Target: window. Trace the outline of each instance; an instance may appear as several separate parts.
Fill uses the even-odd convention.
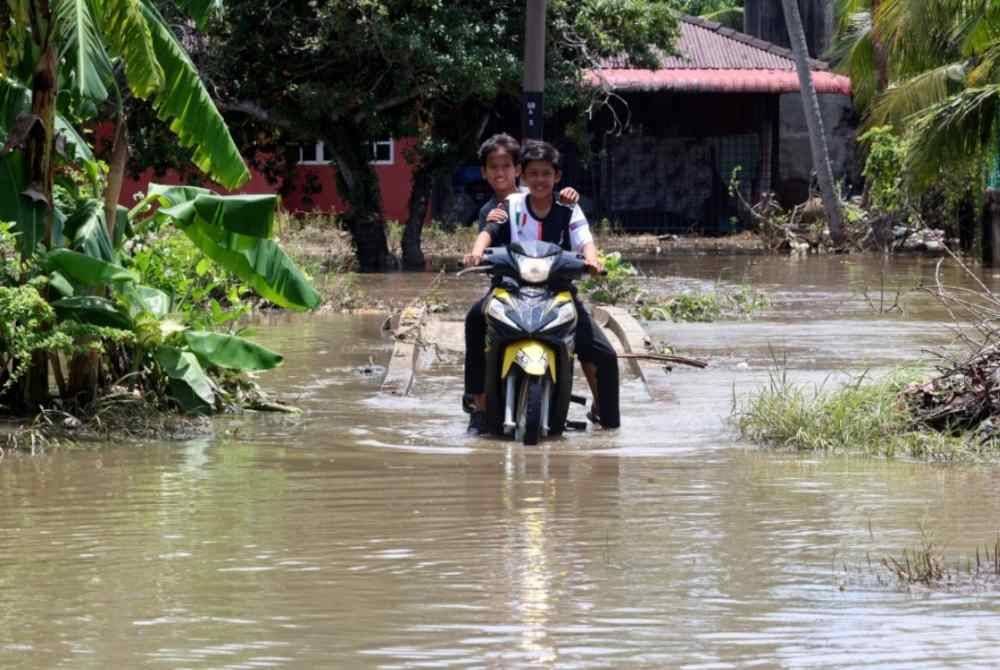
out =
[[[370,162],[374,164],[393,164],[394,154],[393,140],[389,137],[388,139],[373,141],[370,144]]]
[[[390,138],[369,142],[369,151],[370,163],[378,165],[389,165],[394,163],[394,141]],[[299,146],[299,164],[328,164],[332,159],[332,155],[325,151],[324,141]]]
[[[319,164],[328,162],[330,159],[324,156],[324,142],[317,142],[313,144],[300,145],[299,150],[299,163],[312,164]]]

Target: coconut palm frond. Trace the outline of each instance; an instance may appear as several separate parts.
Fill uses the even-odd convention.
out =
[[[918,181],[925,183],[950,165],[967,164],[971,161],[980,161],[996,153],[998,142],[998,120],[1000,116],[1000,84],[967,89],[914,115],[911,128],[912,146],[908,155],[907,166]]]
[[[950,5],[958,0],[883,0],[874,17],[875,26],[887,50],[895,75],[903,77],[910,77],[943,64],[961,59],[961,42],[957,40],[954,30],[956,15]]]
[[[835,8],[835,14],[839,26],[838,31],[843,32],[851,30],[853,26],[853,19],[856,14],[864,14],[871,15],[871,0],[837,0]]]
[[[719,23],[724,26],[737,31],[742,31],[744,22],[744,11],[742,7],[728,7],[701,16],[701,18]]]
[[[976,0],[972,3],[978,6],[960,16],[956,22],[956,34],[961,36],[963,53],[971,57],[987,52],[1000,41],[1000,3]]]
[[[878,71],[872,31],[871,15],[864,12],[853,14],[848,28],[840,32],[831,45],[824,57],[834,64],[836,70],[847,75],[851,79],[855,102],[860,109],[866,109],[878,90]]]
[[[965,63],[951,63],[928,71],[902,82],[887,90],[878,100],[872,108],[868,124],[873,126],[888,125],[900,127],[913,115],[941,103],[962,90],[966,68]]]
[[[969,86],[982,86],[994,83],[1000,83],[1000,40],[996,41],[981,54],[975,67],[971,69],[966,78],[967,82]]]

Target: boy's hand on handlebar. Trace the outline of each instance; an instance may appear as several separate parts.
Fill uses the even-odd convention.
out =
[[[560,204],[568,206],[575,206],[579,201],[580,197],[578,192],[571,187],[564,187],[559,193],[559,200]]]
[[[465,268],[474,267],[480,265],[483,257],[482,254],[468,253],[463,258],[463,264]]]

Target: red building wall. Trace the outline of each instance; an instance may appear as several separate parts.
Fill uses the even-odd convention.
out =
[[[281,207],[293,214],[313,211],[330,212],[342,212],[347,208],[336,188],[335,168],[327,164],[300,164],[295,167],[292,177],[293,189],[282,198]],[[393,140],[393,159],[391,164],[377,164],[373,166],[380,182],[383,202],[383,210],[386,218],[404,221],[408,215],[408,206],[412,183],[412,168],[406,159],[407,152],[415,143],[413,137]],[[182,175],[172,170],[163,175],[155,175],[153,169],[148,169],[137,178],[126,176],[119,203],[130,207],[135,201],[135,195],[146,190],[150,182],[169,184],[179,184],[184,182]],[[230,193],[255,194],[275,194],[280,185],[272,184],[260,173],[251,169],[251,180],[241,188]],[[316,186],[320,187],[319,193],[309,193]]]

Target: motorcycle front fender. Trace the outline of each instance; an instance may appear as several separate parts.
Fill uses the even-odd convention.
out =
[[[527,374],[535,376],[542,376],[548,373],[554,383],[556,380],[556,353],[551,347],[537,340],[523,339],[509,344],[504,351],[501,372],[501,379],[505,379],[515,363]]]

